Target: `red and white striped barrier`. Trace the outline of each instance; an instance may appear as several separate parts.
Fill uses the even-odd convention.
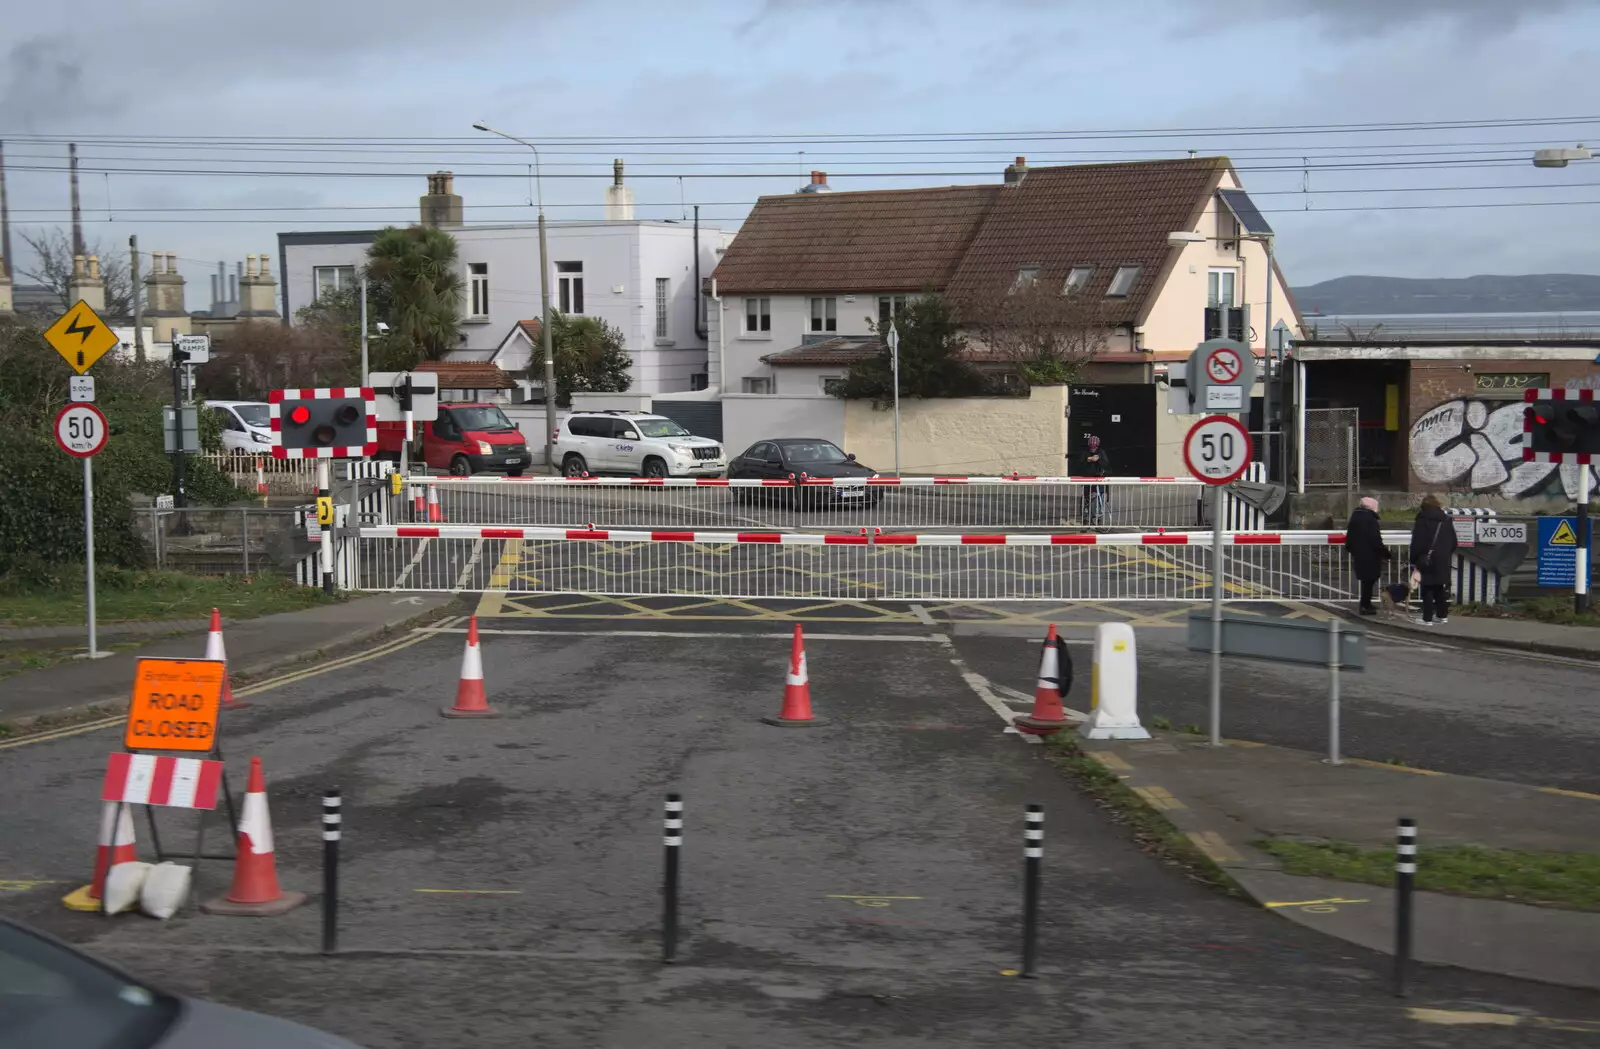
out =
[[[723,532],[567,529],[543,527],[510,527],[463,525],[392,525],[362,527],[361,538],[570,540],[585,541],[680,543],[723,545],[867,546],[872,545],[936,546],[1208,546],[1212,541],[1212,532],[1094,533],[925,534],[744,532]],[[1279,532],[1223,532],[1223,543],[1230,546],[1336,546],[1344,544],[1344,533],[1328,531],[1287,531]],[[1408,531],[1383,532],[1385,543],[1402,545],[1410,539]]]
[[[1199,483],[1191,477],[1102,477],[1001,475],[997,476],[810,478],[659,478],[586,476],[578,477],[474,475],[470,476],[413,476],[406,483],[434,485],[519,485],[573,487],[793,487],[797,482],[806,486],[831,487],[914,487],[980,485],[1043,486],[1081,485],[1134,486],[1173,485],[1195,486]]]
[[[223,762],[211,760],[118,752],[110,755],[101,793],[101,801],[214,810],[223,770]]]

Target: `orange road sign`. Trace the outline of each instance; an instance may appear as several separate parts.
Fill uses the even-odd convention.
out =
[[[44,338],[78,374],[83,374],[105,353],[119,344],[119,338],[88,304],[80,300],[45,331]]]
[[[225,676],[225,663],[220,660],[146,658],[138,661],[123,742],[131,750],[150,750],[209,751],[214,748],[221,694]]]

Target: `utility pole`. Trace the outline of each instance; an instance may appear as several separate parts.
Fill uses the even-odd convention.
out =
[[[130,257],[130,275],[133,306],[135,357],[137,363],[143,365],[147,359],[143,333],[143,298],[140,285],[140,262],[137,235],[129,237]]]
[[[75,143],[69,143],[70,195],[70,204],[73,227],[72,231],[73,253],[74,257],[87,255],[82,229],[79,187],[77,147]]]
[[[360,334],[360,368],[361,384],[364,388],[369,385],[369,354],[368,331],[368,288],[367,277],[364,267],[359,282],[360,307],[359,312]]]
[[[1263,409],[1263,461],[1265,480],[1271,483],[1274,459],[1273,447],[1274,363],[1272,300],[1273,286],[1275,282],[1274,239],[1270,234],[1263,238],[1267,258],[1266,269],[1265,313],[1264,327],[1265,339],[1265,373]]]

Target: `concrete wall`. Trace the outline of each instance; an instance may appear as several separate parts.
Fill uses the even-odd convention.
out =
[[[903,473],[947,475],[994,475],[1016,471],[1026,475],[1056,476],[1061,473],[1067,438],[1066,417],[1067,387],[1034,387],[1029,398],[904,399],[901,403],[901,468]],[[844,448],[882,473],[894,470],[894,423],[892,411],[874,409],[870,401],[846,401],[844,405]]]
[[[728,394],[722,398],[724,445],[731,456],[740,454],[759,440],[781,437],[814,437],[830,440],[850,451],[856,450],[847,440],[845,423],[846,403],[837,398],[818,395],[793,397],[761,395]],[[862,456],[863,460],[884,472],[890,467]],[[892,449],[887,461],[892,464]]]
[[[849,367],[843,364],[826,366],[787,366],[770,369],[776,380],[776,393],[780,395],[807,396],[826,394],[824,379],[843,379],[848,375]]]

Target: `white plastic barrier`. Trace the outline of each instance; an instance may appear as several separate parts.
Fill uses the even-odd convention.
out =
[[[1103,623],[1096,626],[1091,677],[1091,708],[1089,717],[1079,729],[1080,735],[1088,739],[1150,739],[1150,733],[1142,727],[1137,712],[1137,666],[1135,636],[1131,626],[1125,623]]]

